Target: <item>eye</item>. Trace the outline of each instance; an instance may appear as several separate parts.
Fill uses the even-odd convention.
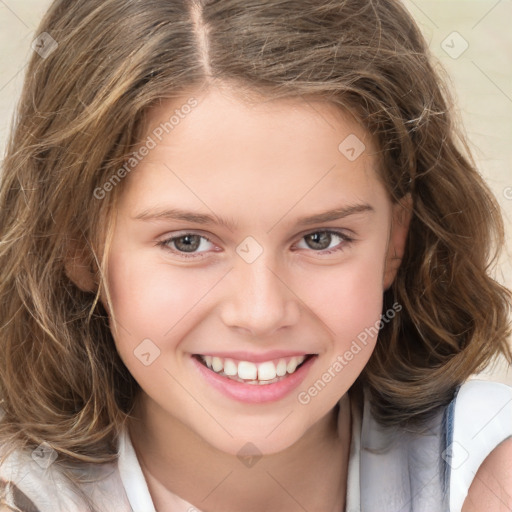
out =
[[[348,243],[353,242],[352,238],[341,232],[332,230],[323,230],[309,233],[303,236],[301,240],[305,240],[307,245],[306,249],[312,249],[320,254],[330,254],[343,250]],[[327,250],[336,239],[341,240],[329,250]]]
[[[157,245],[183,258],[199,258],[204,257],[202,254],[208,252],[208,244],[214,244],[208,237],[196,233],[186,232],[157,242]],[[353,239],[341,232],[332,230],[321,230],[306,234],[300,239],[306,241],[307,246],[306,249],[310,249],[320,254],[330,254],[343,250]],[[338,238],[339,242],[330,249],[329,248]],[[303,247],[297,247],[302,249]]]
[[[185,258],[195,258],[200,257],[196,251],[200,248],[204,248],[204,246],[212,243],[206,236],[193,233],[185,233],[158,242],[157,245],[165,248]],[[204,252],[203,250],[198,253]]]

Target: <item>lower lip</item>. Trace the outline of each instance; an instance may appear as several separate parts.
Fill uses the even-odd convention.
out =
[[[293,374],[289,374],[283,379],[277,382],[270,384],[247,384],[236,381],[220,375],[209,369],[194,357],[191,358],[201,375],[206,379],[209,384],[227,396],[238,401],[248,403],[255,403],[272,402],[280,400],[290,393],[300,385],[305,378],[311,366],[318,356],[314,355],[305,362]]]

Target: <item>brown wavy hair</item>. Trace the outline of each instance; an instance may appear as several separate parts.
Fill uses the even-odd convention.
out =
[[[489,275],[505,239],[500,208],[473,163],[464,139],[455,126],[445,80],[409,12],[396,0],[204,0],[83,0],[76,2],[55,0],[37,31],[49,33],[59,46],[43,58],[35,52],[30,59],[3,166],[0,193],[0,391],[4,416],[0,424],[0,437],[21,447],[48,442],[63,460],[99,463],[116,459],[116,438],[129,415],[139,387],[116,352],[101,294],[108,296],[105,271],[116,201],[124,186],[122,181],[100,200],[93,195],[120,168],[140,141],[142,121],[146,113],[163,98],[179,98],[217,83],[229,84],[244,97],[320,99],[354,115],[377,143],[381,175],[393,202],[411,193],[413,213],[405,254],[396,279],[384,296],[384,311],[397,301],[404,308],[396,318],[381,329],[374,353],[358,380],[369,389],[374,415],[383,425],[423,424],[434,411],[451,400],[458,385],[501,353],[512,362],[508,340],[511,293]],[[95,273],[97,288],[86,292],[68,277],[66,262],[73,257]]]

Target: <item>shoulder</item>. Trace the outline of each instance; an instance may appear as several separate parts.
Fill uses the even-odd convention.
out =
[[[500,512],[504,510],[512,510],[512,437],[504,441],[488,455],[476,473],[463,506],[462,512],[477,512],[484,510],[491,512]]]
[[[404,503],[408,503],[408,510],[448,510],[452,512],[511,511],[510,507],[492,510],[476,501],[476,495],[485,496],[479,486],[488,484],[495,493],[497,488],[510,494],[510,471],[512,428],[512,387],[500,383],[478,380],[468,380],[460,386],[450,404],[437,412],[420,432],[384,427],[379,425],[371,413],[369,400],[365,400],[361,426],[360,475],[361,509],[382,512],[395,512],[403,509]],[[475,501],[475,508],[462,508],[466,499]]]
[[[450,468],[450,510],[454,511],[471,512],[484,509],[491,511],[510,510],[512,490],[512,438],[512,387],[505,384],[490,381],[470,380],[461,386],[449,410],[448,417],[447,441],[449,456],[446,460]]]
[[[6,452],[6,447],[0,444],[0,505],[8,507],[7,509],[0,506],[0,512],[4,510],[17,510],[25,512],[77,512],[90,509],[86,506],[87,498],[93,498],[97,511],[106,512],[113,504],[116,511],[127,511],[122,487],[119,482],[115,465],[98,465],[86,464],[72,470],[64,470],[58,460],[57,454],[43,444],[34,450],[18,449]]]
[[[40,512],[40,510],[28,496],[20,490],[18,486],[13,481],[0,479],[0,512],[16,510],[36,512]]]
[[[68,500],[69,496],[66,484],[63,480],[51,453],[46,451],[43,446],[38,450],[31,451],[19,448],[6,450],[7,446],[3,444],[0,448],[0,504],[8,506],[13,510],[43,512],[51,508],[61,511],[60,505],[66,502],[70,510],[74,510]],[[40,490],[45,489],[44,495]]]

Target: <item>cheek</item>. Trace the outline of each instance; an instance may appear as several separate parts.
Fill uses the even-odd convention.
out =
[[[308,301],[336,339],[348,343],[363,330],[378,321],[382,312],[383,290],[382,282],[383,272],[383,258],[377,256],[373,258],[358,256],[345,264],[317,274],[316,278],[308,280],[308,291],[304,290],[304,295],[308,297]]]
[[[327,391],[325,398],[330,395],[333,401],[337,400],[357,378],[366,365],[376,345],[383,304],[383,289],[382,285],[383,267],[383,259],[378,252],[367,252],[375,257],[357,255],[351,263],[339,268],[330,278],[326,276],[323,286],[326,294],[316,296],[319,303],[318,311],[324,324],[329,325],[332,342],[326,361],[320,370],[330,374],[322,374],[321,379],[329,379],[335,383]]]
[[[322,276],[316,283],[316,287],[310,286],[309,298],[316,314],[327,328],[326,335],[330,337],[322,362],[319,361],[316,372],[305,382],[297,396],[299,404],[311,406],[317,414],[324,414],[326,409],[332,407],[357,379],[366,365],[374,349],[378,335],[383,303],[383,291],[382,284],[383,264],[378,252],[367,252],[377,256],[373,258],[363,257],[358,252],[358,257]]]
[[[115,316],[118,326],[116,340],[120,352],[132,351],[145,337],[153,340],[158,346],[162,346],[164,339],[166,344],[175,339],[180,331],[194,307],[212,286],[213,278],[209,279],[200,272],[187,272],[183,269],[177,268],[147,259],[140,255],[137,259],[127,253],[118,253],[113,256],[109,265],[109,285]],[[168,335],[172,329],[173,335]]]
[[[182,269],[156,262],[150,258],[145,259],[138,253],[137,259],[126,252],[114,253],[109,266],[109,285],[117,328],[110,322],[110,326],[119,356],[139,385],[151,396],[158,396],[164,389],[168,389],[170,379],[168,371],[174,372],[175,361],[167,355],[174,352],[196,319],[196,309],[201,300],[212,286],[215,276],[208,277],[198,272],[187,272]],[[169,401],[169,395],[161,399]]]

